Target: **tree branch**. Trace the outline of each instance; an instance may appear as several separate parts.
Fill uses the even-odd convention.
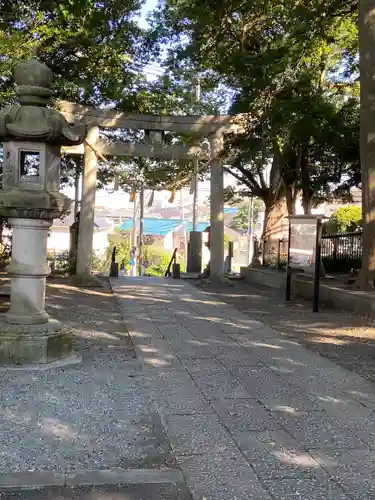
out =
[[[253,184],[249,178],[238,174],[227,167],[224,167],[224,170],[231,175],[241,183],[248,187],[250,189],[251,193],[255,195],[256,196],[262,196],[262,191],[260,187],[256,184]]]
[[[250,170],[247,169],[242,166],[238,157],[234,162],[233,167],[238,169],[244,177],[248,179],[251,184],[255,187],[253,188],[260,190],[261,188],[260,184],[258,182],[255,177]]]
[[[261,187],[264,189],[267,189],[268,187],[265,180],[264,173],[264,153],[262,150],[261,157],[261,164],[257,163],[257,171],[259,178]]]

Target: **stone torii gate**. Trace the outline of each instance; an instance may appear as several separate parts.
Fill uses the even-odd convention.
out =
[[[216,280],[221,279],[224,273],[224,195],[223,172],[219,157],[223,147],[223,137],[225,133],[232,132],[239,127],[232,116],[160,116],[122,112],[109,109],[101,110],[64,101],[57,101],[58,107],[69,123],[82,122],[89,130],[85,144],[64,149],[68,154],[84,154],[84,167],[80,219],[76,277],[78,282],[86,282],[91,279],[93,230],[98,156],[104,155],[123,156],[135,156],[155,158],[194,159],[206,160],[210,166],[211,175],[210,180],[211,256],[211,279]],[[143,144],[116,142],[108,143],[99,137],[99,127],[103,128],[144,130],[147,142]],[[199,137],[208,137],[210,144],[209,151],[197,146],[163,145],[163,135],[165,131],[188,134]]]

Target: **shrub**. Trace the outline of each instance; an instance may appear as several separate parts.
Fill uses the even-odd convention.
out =
[[[324,223],[324,229],[326,233],[332,234],[337,233],[354,232],[360,230],[362,226],[362,210],[360,206],[343,206],[333,213],[327,222]]]
[[[148,245],[144,247],[144,256],[145,276],[164,276],[166,270],[170,261],[172,254],[166,250],[159,247],[154,247]]]

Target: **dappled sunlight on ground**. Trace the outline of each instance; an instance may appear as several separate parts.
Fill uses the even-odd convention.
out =
[[[59,280],[59,284],[52,283],[48,282],[48,288],[58,290],[60,295],[61,292],[70,293],[74,290],[74,293],[96,296],[107,297],[108,293],[108,292],[101,291],[97,289],[88,288],[77,288],[73,286],[69,285],[65,283],[61,283],[61,280]]]
[[[69,424],[62,424],[59,420],[52,418],[47,418],[38,424],[41,432],[55,436],[61,440],[74,441],[79,438],[79,434],[71,428]]]
[[[301,468],[302,469],[319,469],[320,465],[307,453],[295,453],[291,451],[290,452],[286,451],[276,451],[272,452],[275,457],[282,463],[287,464],[292,464]]]
[[[326,344],[339,345],[344,345],[351,344],[352,342],[351,338],[346,339],[346,340],[338,338],[335,336],[315,336],[311,337],[311,342],[318,343]]]
[[[374,320],[353,315],[343,311],[335,311],[321,307],[319,313],[312,313],[312,303],[301,300],[294,300],[285,304],[283,294],[277,290],[259,285],[248,285],[237,283],[229,290],[224,287],[210,287],[201,290],[205,299],[210,301],[214,298],[233,306],[253,320],[257,320],[274,329],[284,336],[296,340],[311,349],[356,372],[365,377],[375,381],[375,331]],[[239,333],[250,327],[238,322],[237,328]],[[224,323],[225,319],[221,320],[217,322]]]

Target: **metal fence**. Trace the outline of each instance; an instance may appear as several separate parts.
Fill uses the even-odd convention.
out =
[[[347,272],[353,269],[359,269],[361,265],[363,249],[362,242],[362,232],[356,232],[354,233],[350,233],[327,235],[323,235],[322,240],[321,253],[324,266],[326,271],[331,273],[338,272]]]
[[[359,269],[361,265],[363,249],[362,244],[362,232],[353,232],[355,233],[331,234],[322,235],[321,255],[326,272],[333,273],[347,272],[353,269]],[[287,265],[288,249],[288,240],[285,239],[273,241],[262,240],[261,244],[262,264],[265,267],[269,267],[282,269]]]

